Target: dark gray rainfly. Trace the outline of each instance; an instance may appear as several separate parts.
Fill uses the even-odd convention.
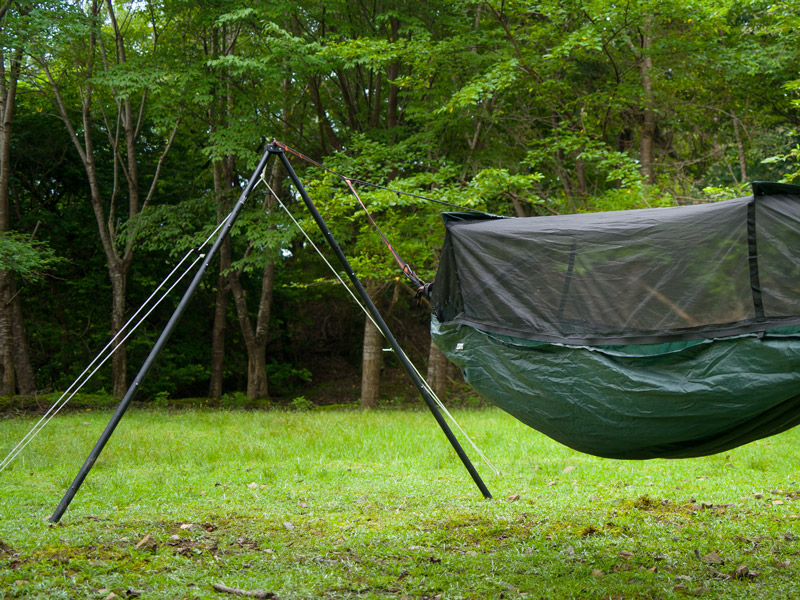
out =
[[[528,425],[577,450],[601,456],[629,459],[697,456],[719,452],[790,428],[800,422],[800,186],[755,182],[753,195],[712,204],[532,218],[503,218],[479,214],[449,213],[444,216],[447,233],[433,290],[433,338],[449,358],[462,367],[466,380],[479,392]]]

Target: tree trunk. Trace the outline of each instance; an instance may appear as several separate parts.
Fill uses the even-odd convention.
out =
[[[651,76],[653,65],[650,49],[652,40],[650,31],[651,25],[649,21],[645,23],[644,30],[641,35],[641,55],[638,61],[638,66],[644,99],[644,105],[642,115],[642,121],[640,147],[641,173],[649,184],[655,183],[655,175],[653,151],[656,128],[656,116],[654,108],[654,101]]]
[[[255,400],[269,397],[268,380],[266,370],[266,341],[248,347],[248,365],[247,396],[250,400]]]
[[[336,150],[341,150],[341,144],[327,115],[323,103],[320,92],[320,84],[319,77],[315,76],[310,79],[308,87],[311,100],[315,108],[319,132],[319,138],[322,148],[322,153],[327,155],[329,146]]]
[[[36,394],[36,386],[35,375],[31,361],[29,340],[24,324],[21,300],[12,279],[10,283],[10,289],[12,297],[11,306],[11,330],[14,350],[13,354],[14,368],[16,376],[16,385],[19,394],[28,396]]]
[[[268,338],[274,284],[275,270],[274,260],[267,258],[261,281],[261,292],[257,309],[256,322],[254,326],[248,312],[245,292],[240,280],[241,272],[231,273],[229,279],[237,314],[248,355],[248,375],[247,394],[248,398],[253,400],[268,397],[268,383],[266,369],[266,349]],[[280,163],[275,160],[270,178],[270,185],[277,193],[280,188]],[[273,205],[272,199],[268,197],[267,202],[268,208]]]
[[[739,119],[735,112],[731,112],[735,136],[737,143],[737,148],[740,171],[740,178],[739,183],[743,183],[748,181],[746,155],[744,143],[740,130]]]
[[[365,328],[363,342],[361,395],[361,408],[375,408],[379,405],[380,385],[380,375],[383,363],[382,357],[383,337],[379,329],[367,318],[365,322]]]
[[[394,62],[389,65],[387,72],[387,76],[390,81],[387,109],[387,129],[391,131],[398,125],[399,117],[398,99],[399,93],[399,87],[395,82],[399,73],[399,63]],[[396,41],[398,36],[399,28],[399,20],[395,17],[390,18],[391,34],[391,41]]]
[[[225,338],[227,326],[227,309],[229,298],[229,287],[226,273],[231,268],[230,239],[226,238],[223,242],[220,249],[219,273],[217,279],[217,285],[212,333],[209,397],[218,399],[222,396],[225,355]],[[232,158],[230,157],[224,161],[215,161],[212,166],[214,182],[218,221],[222,220],[228,212],[228,204],[226,194],[232,187]]]
[[[268,383],[266,371],[266,351],[268,326],[271,309],[272,293],[274,282],[274,261],[267,261],[262,278],[262,289],[257,316],[256,326],[254,328],[247,309],[246,295],[240,280],[239,274],[231,274],[229,278],[242,334],[244,339],[248,357],[248,370],[247,393],[248,398],[252,400],[269,397]]]
[[[210,380],[208,393],[210,398],[218,399],[222,396],[225,355],[225,336],[227,324],[227,305],[229,296],[226,279],[222,273],[224,268],[220,264],[220,273],[217,278],[217,288],[215,299],[214,319],[212,329],[211,352]]]
[[[377,327],[373,324],[371,319],[365,317],[365,324],[362,351],[362,365],[361,404],[362,408],[373,408],[378,406],[380,393],[380,378],[383,365],[383,335]],[[366,290],[377,307],[379,303],[379,296],[386,287],[374,282],[367,282]],[[388,319],[397,304],[401,285],[399,281],[395,279],[391,301],[384,314],[384,319]]]
[[[16,384],[13,357],[13,339],[11,327],[11,291],[10,284],[11,272],[6,270],[0,270],[0,396],[14,395],[16,391]]]
[[[447,370],[448,360],[435,343],[431,339],[429,354],[427,376],[427,380],[436,395],[442,400],[446,400],[447,390]]]
[[[112,307],[111,330],[112,336],[118,335],[125,323],[127,274],[119,264],[110,263],[109,269],[112,287]],[[114,398],[122,398],[127,390],[127,356],[125,345],[116,341],[113,347],[112,370],[112,388]]]
[[[5,80],[5,69],[0,80],[0,234],[10,230],[9,200],[9,192],[11,168],[10,146],[17,85],[23,48],[19,47],[11,61],[11,67],[8,71],[8,81]],[[15,302],[19,302],[13,291],[13,272],[0,269],[0,395],[12,395],[16,392],[15,351],[13,307]],[[0,61],[5,62],[5,57],[0,50]],[[8,9],[8,4],[4,4],[3,10]],[[24,327],[20,322],[20,327]]]

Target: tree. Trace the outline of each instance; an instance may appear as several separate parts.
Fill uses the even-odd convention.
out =
[[[10,0],[6,0],[0,7],[0,36],[2,40],[0,47],[0,259],[0,349],[0,396],[14,394],[17,390],[22,394],[32,394],[37,390],[31,361],[27,335],[22,316],[22,304],[14,280],[14,273],[30,275],[47,266],[48,257],[41,247],[33,244],[33,234],[29,241],[10,233],[9,195],[12,166],[11,153],[11,143],[18,88],[22,70],[29,7],[23,4],[12,9]]]
[[[44,87],[62,120],[84,167],[101,245],[106,257],[112,292],[111,335],[115,336],[123,327],[126,313],[128,280],[136,251],[137,218],[148,208],[156,193],[161,169],[175,138],[180,120],[169,101],[169,93],[179,93],[179,79],[174,71],[165,73],[157,66],[162,25],[149,4],[130,8],[125,14],[125,28],[118,22],[116,10],[111,0],[93,0],[86,8],[81,4],[64,6],[62,15],[61,45],[36,57],[49,91]],[[116,341],[112,367],[114,397],[121,397],[127,389],[125,346]],[[142,187],[140,173],[146,165],[150,174],[149,186]],[[109,163],[99,163],[100,144],[109,152]],[[79,98],[77,107],[72,107],[67,91]],[[130,43],[127,36],[140,38]],[[128,196],[124,205],[121,196]]]

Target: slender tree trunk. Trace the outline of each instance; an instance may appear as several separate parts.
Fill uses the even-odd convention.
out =
[[[249,314],[246,299],[246,295],[240,279],[241,273],[230,273],[229,280],[237,313],[248,356],[248,372],[247,397],[254,400],[268,397],[269,393],[266,369],[266,355],[274,285],[275,269],[274,260],[270,257],[266,262],[261,281],[261,288],[256,317],[256,321],[254,326]],[[278,193],[280,186],[280,163],[275,160],[270,178],[270,186]],[[271,208],[273,203],[272,199],[268,197],[267,205]]]
[[[361,397],[361,408],[375,408],[379,405],[380,385],[380,375],[383,363],[382,351],[383,345],[383,337],[379,329],[374,325],[370,319],[366,319],[363,343]]]
[[[389,65],[387,76],[390,81],[387,111],[387,127],[390,131],[399,124],[399,108],[398,104],[399,86],[394,83],[398,76],[399,72],[399,63],[394,62]],[[392,41],[396,41],[398,36],[399,28],[399,20],[395,17],[390,18],[391,34]]]
[[[227,308],[229,297],[229,287],[226,272],[231,268],[230,245],[229,237],[225,239],[220,249],[220,262],[215,301],[214,319],[212,329],[211,358],[211,366],[209,392],[210,398],[221,398],[223,390],[223,381],[225,357],[225,338],[227,326]],[[224,176],[222,161],[215,161],[212,166],[213,172],[218,221],[225,217],[228,207],[224,191],[230,188],[229,178]]]
[[[209,392],[209,397],[217,399],[222,396],[225,358],[225,337],[227,325],[227,305],[229,296],[226,278],[223,274],[224,268],[220,259],[220,272],[217,278],[217,288],[215,298],[214,318],[212,330],[210,375]]]
[[[734,131],[736,140],[740,171],[740,183],[748,182],[747,166],[746,155],[743,137],[741,135],[739,119],[735,112],[731,113]]]
[[[656,116],[654,108],[654,101],[651,76],[653,65],[650,49],[652,40],[651,33],[651,23],[647,21],[641,34],[641,54],[638,60],[638,66],[644,101],[642,113],[642,119],[640,149],[641,173],[649,184],[655,183],[655,174],[653,150],[656,128]]]
[[[429,354],[427,377],[427,381],[437,396],[442,400],[446,400],[447,390],[447,370],[448,360],[435,343],[431,339]]]
[[[18,47],[12,59],[7,82],[5,68],[0,81],[0,234],[10,230],[9,192],[11,169],[11,161],[10,148],[17,84],[22,56],[22,49]],[[13,288],[13,272],[0,268],[0,395],[13,395],[16,391],[17,375],[15,371],[15,357],[18,353],[14,341],[14,302],[19,303]],[[0,61],[5,61],[5,58],[0,50]],[[3,13],[8,8],[8,4],[4,4]],[[21,321],[18,326],[25,329]]]
[[[17,389],[20,395],[33,395],[37,392],[35,376],[30,356],[30,345],[24,324],[21,300],[12,279],[10,287],[12,298],[11,304],[12,322],[11,326],[14,351],[13,358]]]
[[[13,338],[11,326],[11,291],[10,282],[11,272],[6,270],[0,270],[0,396],[14,395],[16,391],[16,383],[13,356]]]
[[[373,408],[378,405],[380,394],[380,380],[383,363],[383,335],[369,318],[365,318],[365,324],[362,351],[362,365],[361,404],[362,408]],[[389,318],[399,299],[400,283],[396,280],[393,287],[392,298],[384,314],[384,319]],[[374,282],[368,282],[366,290],[377,306],[379,302],[379,297],[384,287]]]
[[[239,321],[248,356],[248,370],[247,393],[248,398],[254,400],[268,397],[268,383],[266,371],[266,350],[269,318],[271,310],[272,292],[274,284],[274,261],[267,261],[262,277],[262,289],[255,328],[248,311],[245,293],[238,274],[232,274],[229,278]]]
[[[337,150],[341,149],[341,144],[326,113],[322,98],[321,99],[319,77],[316,76],[311,78],[308,88],[313,106],[314,104],[319,130],[319,137],[322,148],[323,154],[327,154],[329,146]]]
[[[111,329],[112,335],[117,335],[125,324],[126,312],[127,271],[119,264],[112,264],[109,269],[111,277],[112,297],[112,308]],[[113,345],[115,349],[112,360],[112,379],[113,397],[122,399],[127,389],[127,355],[125,345],[117,342]]]

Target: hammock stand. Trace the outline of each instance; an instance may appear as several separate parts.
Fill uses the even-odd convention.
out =
[[[315,221],[350,279],[362,301],[421,395],[443,432],[484,497],[490,500],[491,494],[436,405],[434,400],[361,283],[285,155],[284,147],[273,140],[268,146],[213,245],[206,255],[176,308],[129,387],[115,412],[49,520],[52,524],[59,522],[128,408],[143,380],[178,323],[200,283],[210,263],[217,253],[266,168],[269,157],[275,154],[282,163]]]
[[[580,452],[617,459],[683,458],[717,453],[800,425],[800,186],[756,182],[751,196],[702,205],[519,219],[476,213],[444,213],[446,235],[435,283],[419,289],[433,300],[432,337],[449,359],[462,368],[466,381],[477,391],[527,425]],[[177,324],[208,267],[273,155],[279,159],[374,321],[394,351],[481,493],[491,499],[491,495],[347,260],[287,159],[284,146],[274,141],[269,144],[227,221],[113,416],[49,521],[59,522],[129,405],[142,381]]]

